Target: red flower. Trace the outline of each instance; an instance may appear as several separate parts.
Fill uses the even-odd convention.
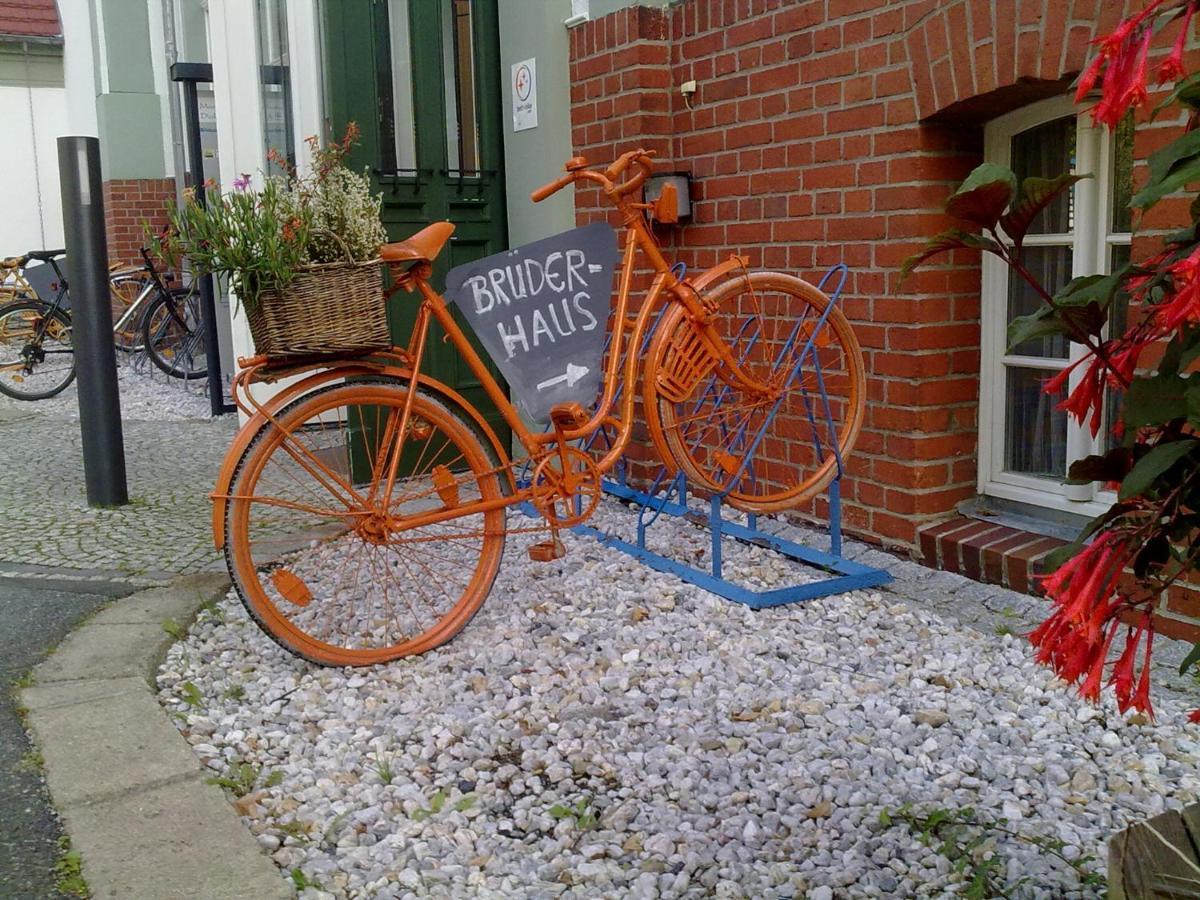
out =
[[[1182,24],[1170,54],[1160,65],[1157,74],[1157,83],[1161,84],[1182,79],[1187,74],[1183,64],[1183,54],[1190,27],[1191,19],[1195,12],[1196,7],[1194,2],[1189,2],[1182,16]]]
[[[1080,424],[1090,417],[1090,426],[1093,437],[1098,434],[1103,415],[1104,386],[1106,379],[1106,369],[1102,360],[1090,355],[1081,358],[1044,383],[1042,392],[1051,395],[1061,392],[1068,386],[1071,373],[1077,367],[1090,359],[1091,361],[1080,380],[1064,400],[1057,405],[1058,409],[1068,411]]]
[[[1039,662],[1050,664],[1058,676],[1070,683],[1078,683],[1083,698],[1098,701],[1109,649],[1120,627],[1119,612],[1125,601],[1116,592],[1117,580],[1131,553],[1119,534],[1109,532],[1102,535],[1052,573],[1041,580],[1043,589],[1055,606],[1055,611],[1029,638],[1037,649],[1036,657]],[[1136,647],[1127,640],[1126,648],[1109,682],[1118,685],[1119,702],[1129,702],[1136,706],[1142,702],[1140,691],[1134,692],[1132,668]]]
[[[1155,310],[1155,321],[1165,329],[1174,329],[1185,323],[1200,323],[1200,246],[1187,257],[1171,265],[1168,269],[1172,277],[1174,292],[1169,301],[1159,304]]]
[[[1099,52],[1080,78],[1076,96],[1076,102],[1082,102],[1099,82],[1102,98],[1092,110],[1093,120],[1114,127],[1131,107],[1143,105],[1147,100],[1147,64],[1153,32],[1153,18],[1166,0],[1154,0],[1140,12],[1124,20],[1111,34],[1098,40]],[[1181,46],[1179,59],[1173,53],[1159,68],[1157,75],[1159,83],[1183,76]],[[1192,12],[1194,0],[1190,0],[1184,15],[1185,25],[1180,40],[1186,40],[1186,23]]]
[[[1200,709],[1196,709],[1191,711],[1188,715],[1188,719],[1190,722],[1200,724]]]

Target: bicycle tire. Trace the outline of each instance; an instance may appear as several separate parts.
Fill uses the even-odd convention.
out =
[[[750,513],[770,513],[792,508],[815,496],[833,480],[858,438],[865,412],[865,369],[859,344],[848,321],[823,293],[794,276],[771,272],[756,272],[721,283],[704,296],[708,307],[717,311],[711,320],[751,378],[772,389],[759,397],[721,379],[711,355],[680,307],[669,311],[649,349],[644,394],[649,430],[665,462],[673,463],[703,489],[723,494],[732,506]]]
[[[67,388],[75,378],[75,370],[70,318],[62,311],[37,300],[26,300],[0,306],[0,392],[14,399],[32,401],[53,397]],[[52,320],[39,339],[36,334],[39,324],[48,317]],[[55,345],[48,355],[45,350],[47,335]],[[65,357],[67,361],[64,365],[56,362]]]
[[[428,651],[449,641],[465,627],[487,598],[501,563],[506,536],[504,507],[421,528],[390,528],[365,504],[351,500],[338,509],[333,492],[310,471],[337,472],[357,489],[378,482],[379,445],[373,455],[366,440],[354,445],[352,433],[378,435],[391,419],[380,415],[384,408],[397,417],[409,394],[407,381],[378,377],[322,387],[291,402],[253,438],[236,465],[227,506],[225,556],[233,583],[252,618],[275,642],[292,653],[320,665],[349,666],[372,665]],[[488,501],[502,497],[502,482],[490,451],[456,412],[421,390],[413,398],[410,451],[417,457],[386,506],[399,523],[432,502],[448,505],[466,493]],[[433,470],[461,462],[462,468],[449,482]],[[364,585],[361,574],[368,561],[370,572]],[[414,626],[400,627],[398,613]]]
[[[165,295],[161,294],[154,299],[147,308],[141,322],[142,347],[155,366],[168,375],[183,380],[195,380],[207,377],[207,354],[199,316],[198,293],[185,289],[172,289]],[[179,316],[179,301],[183,301],[183,314]]]

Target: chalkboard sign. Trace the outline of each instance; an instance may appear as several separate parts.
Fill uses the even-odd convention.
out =
[[[595,223],[454,268],[448,274],[445,296],[456,303],[511,387],[512,396],[535,422],[547,423],[553,405],[576,401],[586,408],[593,406],[600,388],[602,359],[612,294],[612,275],[618,256],[616,232],[606,223]]]

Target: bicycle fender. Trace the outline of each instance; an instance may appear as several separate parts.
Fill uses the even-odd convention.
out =
[[[213,502],[212,520],[215,549],[222,550],[226,539],[225,526],[227,505],[238,462],[254,437],[270,421],[264,412],[258,412],[241,427],[227,451],[215,486],[210,498]],[[356,366],[335,368],[311,375],[282,391],[265,404],[265,412],[274,415],[297,397],[322,385],[349,376],[379,374],[400,379],[412,379],[412,369],[384,366]],[[509,453],[486,419],[460,394],[448,385],[429,376],[421,375],[418,379],[419,385],[428,389],[456,410],[465,413],[487,439],[494,450],[509,483],[509,490],[516,491]]]
[[[733,256],[727,260],[701,273],[697,278],[688,281],[697,292],[702,294],[708,287],[726,277],[731,271],[740,269],[749,272],[747,257]]]

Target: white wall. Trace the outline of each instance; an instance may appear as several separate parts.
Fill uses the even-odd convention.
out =
[[[5,139],[0,142],[0,172],[4,173],[4,213],[0,218],[0,256],[16,255],[31,249],[57,248],[63,245],[63,228],[57,162],[56,137],[67,132],[68,113],[66,92],[63,88],[0,86],[0,121],[5,123]]]

